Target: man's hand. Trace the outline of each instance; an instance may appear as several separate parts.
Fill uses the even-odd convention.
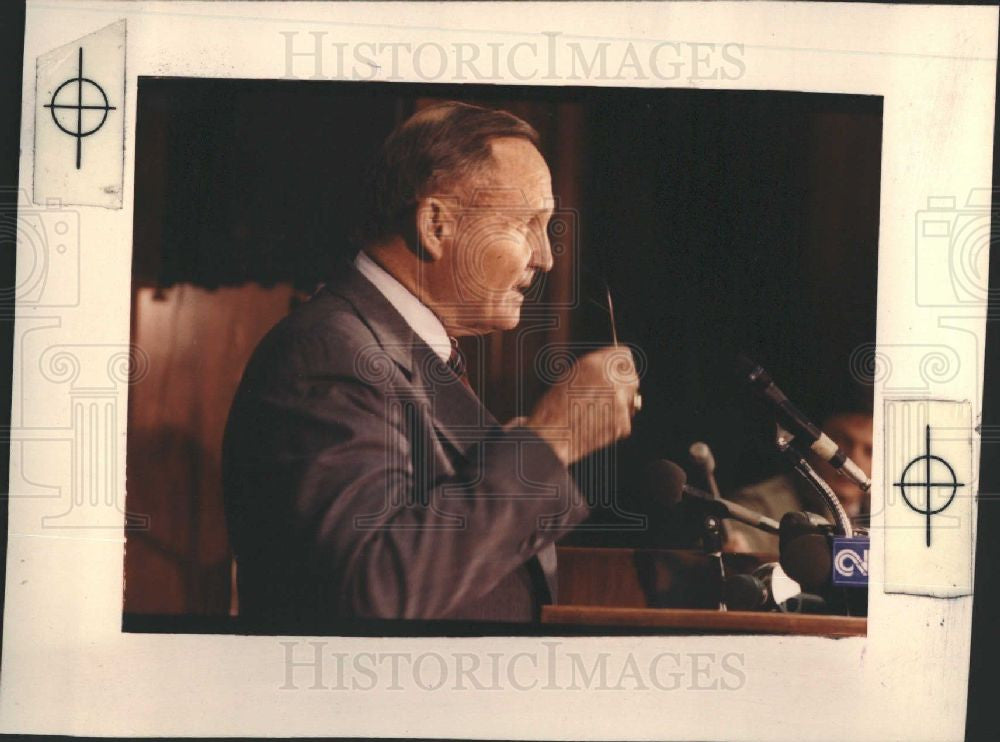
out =
[[[628,348],[615,346],[592,352],[580,358],[561,379],[554,384],[540,400],[525,424],[550,444],[560,459],[567,465],[630,434],[634,403],[638,387],[638,379],[632,355]]]

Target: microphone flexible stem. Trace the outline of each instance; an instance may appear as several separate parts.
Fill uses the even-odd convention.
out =
[[[850,519],[836,495],[830,487],[811,466],[790,444],[779,432],[777,444],[780,451],[789,458],[794,468],[808,482],[824,501],[833,516],[838,533],[851,538],[854,534]]]

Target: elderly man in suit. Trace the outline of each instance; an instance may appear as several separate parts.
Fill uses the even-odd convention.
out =
[[[531,622],[556,594],[555,540],[589,513],[566,468],[572,462],[629,434],[638,396],[635,369],[628,352],[611,347],[581,357],[569,374],[550,388],[528,416],[502,425],[485,409],[466,381],[454,337],[512,329],[518,324],[526,286],[554,264],[546,232],[553,205],[550,175],[531,126],[509,113],[450,102],[418,112],[390,135],[377,158],[366,194],[367,205],[357,260],[267,334],[249,362],[229,415],[223,454],[227,515],[238,568],[241,614],[279,624],[366,617]]]

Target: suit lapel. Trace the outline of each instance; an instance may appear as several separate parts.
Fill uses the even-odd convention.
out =
[[[344,263],[340,267],[337,277],[325,285],[321,290],[342,298],[351,304],[359,317],[369,328],[382,348],[406,374],[409,379],[412,374],[412,355],[415,345],[422,342],[405,320],[379,290],[359,272],[352,263]]]
[[[412,329],[385,296],[351,264],[345,264],[337,278],[326,285],[325,290],[348,301],[372,332],[382,348],[406,374],[408,379],[426,396],[436,431],[458,452],[464,453],[472,443],[483,438],[488,430],[499,424],[472,391],[463,384],[440,358]]]

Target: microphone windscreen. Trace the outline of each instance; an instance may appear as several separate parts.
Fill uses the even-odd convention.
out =
[[[669,507],[677,505],[683,497],[683,490],[687,480],[686,474],[682,468],[673,462],[663,459],[652,462],[646,467],[642,484],[642,490],[644,495]]]
[[[768,601],[768,593],[767,588],[763,581],[756,576],[745,574],[727,576],[725,583],[724,596],[726,607],[731,610],[742,610],[751,611],[761,609]]]
[[[689,449],[689,453],[693,461],[708,470],[714,472],[715,467],[715,463],[713,455],[708,445],[700,440],[691,444]]]
[[[785,513],[781,519],[779,527],[779,547],[783,548],[790,542],[797,539],[801,536],[818,533],[819,530],[807,513],[799,511],[793,511]]]
[[[804,591],[818,591],[823,589],[831,580],[832,556],[831,543],[825,535],[816,533],[799,536],[780,547],[780,564],[785,573],[800,585]]]
[[[826,601],[820,596],[803,592],[786,600],[784,604],[786,612],[808,614],[830,614],[830,609]]]

